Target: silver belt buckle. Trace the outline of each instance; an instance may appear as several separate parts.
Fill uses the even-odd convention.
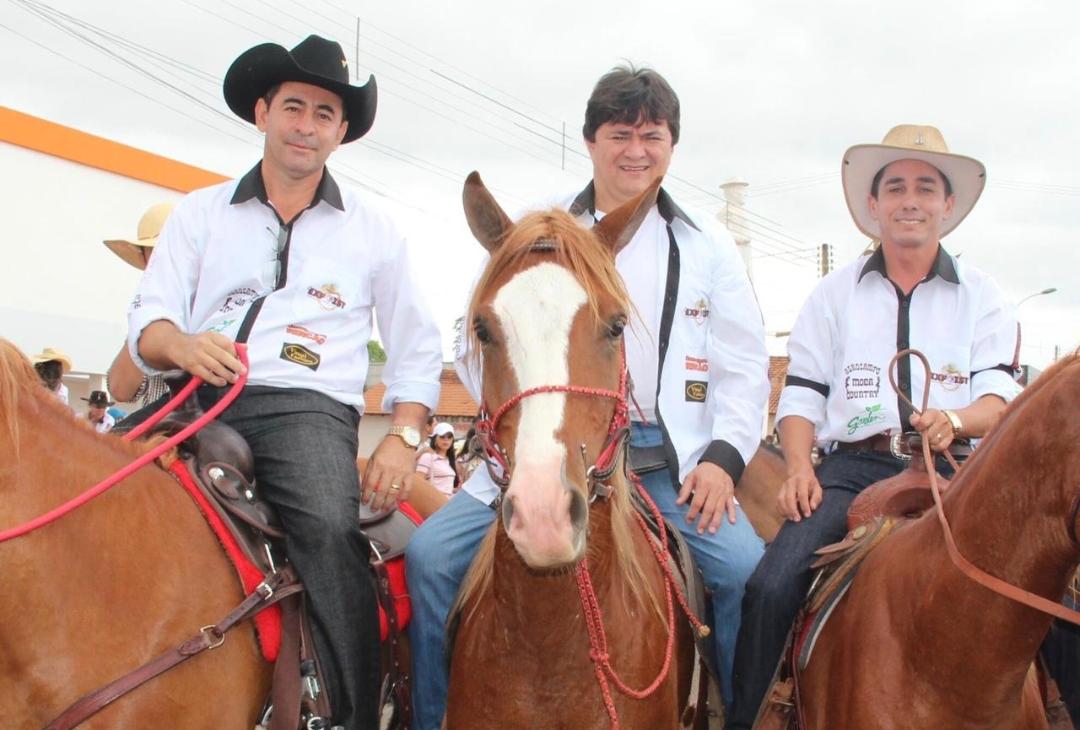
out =
[[[901,431],[891,435],[889,442],[889,449],[892,456],[903,461],[910,461],[912,458],[910,451],[905,452],[901,450],[902,440],[905,432]]]

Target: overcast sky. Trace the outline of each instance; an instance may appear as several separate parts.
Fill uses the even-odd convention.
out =
[[[1080,340],[1080,283],[1075,273],[1077,234],[1080,48],[1075,32],[1080,16],[1077,3],[957,2],[657,2],[597,0],[593,2],[349,2],[345,0],[157,0],[151,3],[122,0],[0,0],[0,104],[232,176],[244,173],[261,155],[261,136],[231,115],[221,98],[220,81],[231,60],[251,46],[269,39],[290,48],[312,32],[341,41],[354,73],[378,78],[380,103],[372,133],[336,152],[329,165],[344,183],[367,187],[398,215],[416,247],[421,279],[444,328],[459,314],[482,251],[467,232],[460,209],[460,187],[467,172],[478,169],[508,211],[584,186],[592,172],[579,135],[586,98],[599,75],[623,60],[654,67],[669,80],[681,98],[683,129],[666,185],[678,201],[706,216],[721,210],[720,183],[736,178],[750,183],[747,205],[755,248],[754,279],[769,331],[787,330],[816,279],[816,245],[832,243],[838,265],[852,259],[866,243],[846,212],[838,177],[842,153],[852,144],[876,142],[896,123],[938,125],[953,151],[979,158],[988,168],[987,190],[972,214],[945,242],[946,248],[993,275],[1014,301],[1051,286],[1058,292],[1030,300],[1019,310],[1025,333],[1024,360],[1040,365]],[[98,243],[86,253],[92,270],[105,254]],[[141,210],[132,211],[132,233]]]

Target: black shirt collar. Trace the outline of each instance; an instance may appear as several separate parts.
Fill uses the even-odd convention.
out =
[[[262,177],[260,161],[240,179],[230,203],[234,205],[256,198],[264,204],[269,204],[264,181]],[[339,186],[324,166],[322,176],[309,207],[313,207],[322,200],[344,213],[344,207]]]
[[[959,284],[959,279],[953,257],[939,244],[934,263],[924,281],[939,276],[943,279],[954,284]],[[862,268],[859,277],[859,282],[871,271],[876,271],[884,278],[888,278],[886,270],[882,246],[879,244]]]
[[[670,226],[677,217],[695,230],[700,230],[690,217],[679,207],[662,187],[658,192],[657,199],[657,207],[660,214]],[[569,213],[576,217],[588,212],[595,215],[595,183],[591,181],[576,197],[569,208]]]

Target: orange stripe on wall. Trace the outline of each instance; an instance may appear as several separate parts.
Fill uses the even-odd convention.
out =
[[[22,147],[127,177],[185,193],[227,180],[225,176],[77,130],[5,107],[0,105],[0,140]]]

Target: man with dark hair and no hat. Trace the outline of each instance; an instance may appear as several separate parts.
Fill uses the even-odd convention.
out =
[[[715,643],[710,663],[718,667],[724,700],[730,700],[730,676],[744,584],[762,555],[763,545],[734,496],[734,486],[759,444],[768,392],[767,359],[761,315],[744,266],[731,236],[702,216],[690,217],[663,188],[631,241],[615,257],[635,310],[627,328],[626,357],[639,410],[631,410],[630,460],[665,518],[683,534],[710,593]],[[599,79],[587,103],[583,133],[593,166],[593,180],[582,190],[556,201],[587,227],[642,193],[667,171],[680,131],[679,97],[661,75],[649,68],[617,67]],[[497,515],[491,506],[500,492],[486,468],[474,470],[458,493],[414,533],[406,557],[415,614],[409,628],[414,661],[414,704],[417,730],[438,730],[446,700],[447,680],[443,631],[453,599],[484,534]],[[479,378],[465,352],[459,352],[457,371],[479,401]]]
[[[970,440],[984,437],[1019,389],[1014,382],[1019,331],[1011,308],[992,278],[949,254],[939,242],[971,212],[985,185],[985,167],[975,159],[949,152],[940,131],[931,126],[901,125],[891,129],[881,144],[855,145],[845,153],[842,164],[843,190],[856,227],[879,244],[821,281],[802,308],[789,339],[790,365],[776,416],[788,474],[778,497],[780,511],[788,518],[747,584],[735,661],[735,707],[728,728],[751,729],[766,696],[790,628],[809,587],[815,549],[845,538],[848,506],[866,486],[899,473],[906,467],[903,433],[918,432],[937,454],[936,471],[951,475],[943,451],[963,460],[971,450]],[[897,386],[906,400],[890,390],[888,368],[896,352],[911,347],[927,355],[933,372],[929,383],[920,383],[918,361],[911,355],[897,362]],[[914,414],[908,401],[919,405],[928,386],[929,406],[922,414]],[[815,470],[810,455],[815,445],[826,455]]]
[[[390,220],[356,192],[339,186],[324,165],[337,146],[360,138],[372,126],[376,105],[376,81],[351,87],[345,56],[339,44],[312,35],[290,51],[269,42],[242,53],[225,74],[224,97],[234,114],[256,125],[265,137],[262,159],[242,178],[194,192],[181,201],[167,220],[129,312],[129,351],[148,374],[178,367],[206,381],[196,394],[205,409],[221,398],[242,371],[235,343],[247,343],[250,364],[248,386],[220,418],[245,436],[253,451],[259,493],[277,508],[285,529],[287,554],[305,584],[317,649],[327,673],[334,725],[350,730],[377,728],[380,662],[377,605],[369,559],[370,545],[359,529],[358,509],[385,509],[408,497],[420,430],[438,398],[442,340],[414,281],[406,243]],[[383,405],[392,415],[392,427],[373,453],[361,483],[356,467],[358,429],[374,309],[377,313],[388,354]]]

